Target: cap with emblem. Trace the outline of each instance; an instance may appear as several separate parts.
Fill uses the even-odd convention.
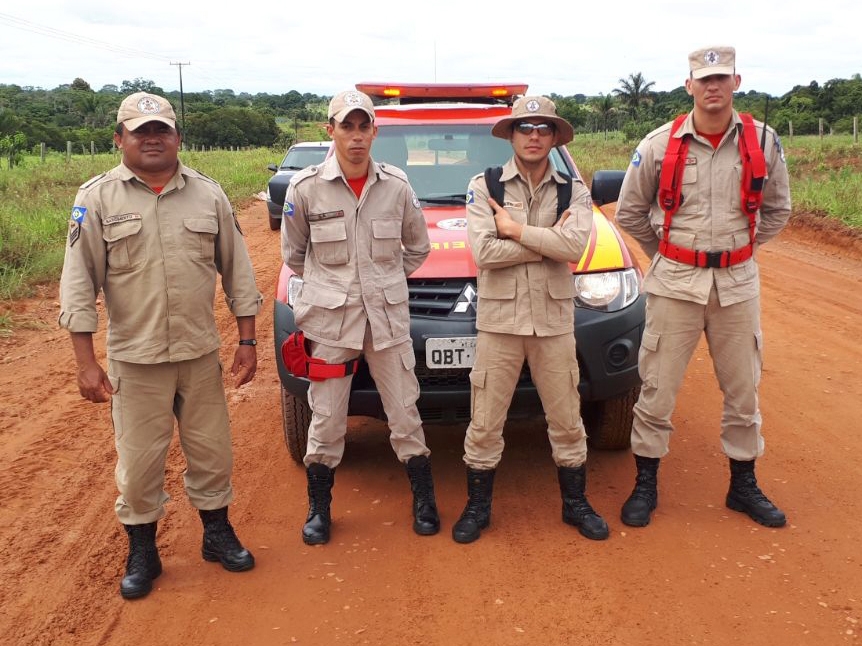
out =
[[[572,141],[574,134],[573,128],[568,121],[557,115],[555,105],[553,101],[543,96],[526,96],[518,99],[514,103],[511,115],[500,120],[492,127],[492,136],[504,139],[510,139],[515,124],[520,121],[531,118],[538,118],[551,123],[555,126],[556,136],[554,145],[563,145]]]
[[[348,90],[339,93],[333,97],[329,104],[328,111],[328,118],[341,122],[347,117],[349,113],[355,110],[360,110],[366,113],[373,122],[375,116],[373,103],[369,96],[361,92],[354,90]]]
[[[159,121],[176,129],[176,116],[173,108],[166,98],[146,92],[137,92],[125,98],[119,108],[117,115],[117,124],[122,123],[127,130],[134,131],[145,123],[152,121]]]
[[[717,46],[697,50],[689,54],[689,62],[691,78],[698,79],[713,75],[735,75],[735,48],[727,46]]]

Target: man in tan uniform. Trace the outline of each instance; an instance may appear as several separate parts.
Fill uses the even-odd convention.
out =
[[[247,250],[227,196],[215,181],[183,165],[177,158],[181,141],[173,108],[165,98],[142,91],[128,96],[119,107],[114,142],[122,152],[122,164],[84,184],[77,193],[71,217],[60,288],[60,325],[69,330],[77,364],[80,395],[93,402],[110,401],[117,453],[116,478],[119,494],[114,509],[129,538],[129,556],[119,592],[127,599],[148,595],[162,568],[155,541],[157,521],[164,516],[168,496],[164,489],[165,463],[176,419],[187,466],[184,476],[187,495],[200,514],[204,527],[202,557],[234,572],[254,567],[253,555],[241,545],[227,517],[227,506],[233,500],[231,438],[218,349],[221,343],[213,312],[217,275],[221,274],[227,304],[236,317],[240,340],[231,369],[237,387],[252,380],[256,370],[255,317],[262,303]],[[103,371],[95,356],[92,335],[98,328],[96,298],[103,291],[108,320],[108,372]]]
[[[377,132],[371,98],[352,89],[338,94],[329,103],[327,132],[334,142],[334,155],[321,164],[297,173],[291,181],[286,196],[281,238],[283,261],[304,280],[295,308],[295,322],[309,341],[309,354],[332,364],[346,364],[363,355],[379,392],[388,421],[391,446],[406,469],[413,493],[413,530],[420,535],[432,535],[440,531],[428,450],[416,404],[419,394],[411,339],[406,277],[420,267],[430,251],[430,242],[419,202],[401,169],[371,160],[370,149]],[[335,470],[343,456],[352,373],[319,381],[310,381],[308,396],[312,414],[304,463],[307,469],[309,512],[301,533],[305,544],[328,543],[331,523],[330,504]]]
[[[569,208],[557,222],[557,185],[569,181],[552,168],[548,157],[553,146],[568,144],[574,136],[571,124],[557,115],[554,103],[543,96],[518,98],[511,115],[495,123],[491,134],[510,141],[515,155],[502,167],[505,204],[498,204],[490,195],[484,175],[476,175],[468,185],[467,222],[469,241],[478,270],[477,349],[471,375],[472,418],[466,433],[464,462],[467,466],[468,503],[453,529],[453,539],[461,544],[478,540],[481,530],[489,526],[494,474],[503,452],[503,430],[511,399],[525,360],[542,401],[563,501],[562,521],[577,527],[583,536],[597,541],[609,537],[608,525],[592,508],[585,497],[587,448],[585,429],[580,415],[579,378],[574,332],[574,284],[569,263],[580,260],[592,229],[592,205],[589,191],[580,180],[574,180]]]
[[[624,181],[616,213],[616,223],[634,237],[652,260],[643,285],[648,295],[645,328],[639,358],[639,370],[643,383],[632,428],[632,447],[637,467],[636,486],[622,508],[622,521],[629,526],[646,526],[657,503],[657,472],[660,458],[667,454],[672,427],[671,417],[686,366],[704,332],[724,399],[720,443],[730,462],[730,488],[725,502],[730,509],[743,512],[762,525],[776,527],[785,525],[785,516],[759,489],[754,473],[755,461],[764,451],[757,391],[762,369],[759,274],[754,255],[757,247],[776,236],[785,226],[791,211],[788,175],[779,138],[772,129],[757,121],[750,128],[755,154],[762,145],[766,174],[760,209],[743,194],[755,185],[741,181],[755,163],[743,162],[746,133],[741,116],[733,109],[733,94],[740,86],[733,47],[710,47],[689,54],[690,76],[684,84],[695,105],[673,136],[688,144],[680,174],[678,208],[668,219],[662,207],[670,203],[659,199],[661,170],[672,133],[669,123],[647,135],[635,152]],[[745,213],[743,203],[752,205]]]

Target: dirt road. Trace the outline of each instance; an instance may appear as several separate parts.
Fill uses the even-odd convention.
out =
[[[200,558],[200,521],[182,493],[182,457],[175,445],[170,456],[168,516],[159,524],[158,541],[165,570],[151,596],[127,603],[117,594],[127,546],[114,515],[113,448],[108,407],[81,401],[75,385],[72,354],[66,333],[56,328],[56,286],[47,286],[40,298],[14,303],[18,328],[0,342],[0,645],[278,645],[282,644],[483,645],[790,645],[859,643],[862,632],[862,517],[857,510],[862,487],[862,244],[833,245],[836,236],[807,227],[789,229],[760,251],[764,297],[765,369],[761,390],[767,452],[758,464],[759,482],[790,518],[786,529],[766,529],[723,507],[729,474],[717,440],[721,398],[703,345],[690,364],[675,416],[677,432],[660,472],[660,506],[650,527],[632,530],[619,522],[619,509],[633,485],[633,461],[629,453],[590,453],[588,493],[612,528],[608,542],[590,542],[560,521],[560,498],[544,429],[539,421],[511,426],[496,484],[492,525],[477,543],[465,546],[453,543],[449,532],[465,501],[461,427],[428,427],[444,530],[435,537],[418,537],[411,532],[408,480],[389,447],[384,427],[376,421],[354,419],[335,487],[333,539],[329,545],[307,548],[299,537],[306,510],[304,471],[290,460],[282,441],[278,381],[273,358],[271,304],[279,261],[278,234],[268,230],[265,205],[258,204],[239,214],[267,303],[259,319],[259,369],[256,381],[238,390],[228,387],[235,442],[235,502],[230,513],[241,537],[258,559],[255,570],[234,575]],[[224,360],[229,364],[236,335],[235,325],[219,304]]]

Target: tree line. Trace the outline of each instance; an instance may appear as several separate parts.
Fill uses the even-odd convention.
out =
[[[50,150],[65,151],[69,141],[78,150],[90,150],[92,144],[97,152],[111,151],[116,112],[123,98],[133,92],[148,91],[166,96],[174,105],[186,144],[197,147],[287,147],[295,140],[297,122],[325,122],[328,97],[293,90],[282,95],[238,93],[228,89],[199,92],[166,91],[145,79],[124,80],[120,86],[107,85],[96,91],[83,79],[77,78],[67,85],[61,85],[51,90],[0,84],[0,154],[12,164],[14,155],[31,150],[44,143]],[[622,131],[628,140],[637,140],[651,130],[691,107],[691,99],[682,86],[668,92],[653,91],[654,82],[647,81],[639,71],[619,80],[619,86],[606,94],[563,96],[552,94],[560,113],[580,132]],[[781,134],[787,134],[791,123],[795,134],[817,134],[822,120],[828,132],[851,133],[854,117],[862,113],[862,78],[857,73],[850,79],[834,79],[820,85],[816,82],[796,86],[783,96],[775,97],[753,90],[736,94],[736,109],[753,113],[756,118],[764,119],[768,104],[768,122]]]

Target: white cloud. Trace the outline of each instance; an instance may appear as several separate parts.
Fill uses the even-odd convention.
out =
[[[444,0],[408,8],[402,1],[380,0],[373,5],[300,3],[269,0],[221,7],[195,0],[141,12],[100,0],[82,0],[74,4],[55,0],[34,0],[0,12],[0,83],[52,88],[82,77],[95,89],[137,78],[149,79],[168,91],[179,90],[179,62],[185,91],[229,89],[239,92],[280,94],[291,90],[329,95],[363,81],[450,82],[522,81],[530,84],[530,92],[567,95],[609,93],[630,73],[640,72],[663,92],[684,84],[688,51],[712,44],[735,44],[743,90],[759,90],[780,96],[796,86],[862,73],[862,61],[856,50],[856,10],[849,0],[789,1],[777,8],[773,3],[730,0],[710,4],[660,0],[640,4],[549,2],[505,8],[499,5]]]

